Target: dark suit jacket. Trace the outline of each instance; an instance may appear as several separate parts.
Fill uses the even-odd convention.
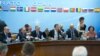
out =
[[[20,42],[25,41],[26,37],[26,34],[24,34],[20,32],[19,34],[18,32],[17,39],[19,37]]]
[[[7,26],[5,22],[1,20],[0,21],[0,32],[3,32],[5,26]]]
[[[68,38],[74,38],[72,37],[71,36],[71,30],[69,28],[66,32],[66,33],[68,36]],[[75,36],[76,37],[80,37],[78,35],[78,31],[75,29],[73,29]]]
[[[54,39],[55,31],[54,29],[49,32],[49,37],[53,37]],[[61,31],[58,31],[58,40],[60,40],[59,35],[61,35],[63,40],[64,38],[62,34]]]
[[[11,33],[8,33],[6,36],[4,32],[3,32],[1,33],[0,34],[0,41],[3,43],[7,43],[6,40],[8,36],[10,38],[11,37]]]
[[[31,32],[31,36],[36,37],[40,37],[38,38],[42,39],[42,33],[43,32],[39,31],[39,36],[36,32],[36,30],[35,30]]]

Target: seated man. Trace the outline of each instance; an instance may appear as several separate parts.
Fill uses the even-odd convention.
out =
[[[11,41],[11,34],[8,27],[6,27],[8,26],[4,27],[4,29],[2,33],[0,35],[1,35],[0,38],[0,42],[6,43]]]
[[[78,31],[75,29],[73,24],[71,24],[70,27],[66,32],[66,33],[68,36],[68,38],[72,38],[70,39],[74,40],[78,39]]]
[[[72,56],[88,56],[88,53],[86,47],[82,46],[78,46],[74,48],[72,54]]]
[[[21,40],[19,41],[22,42],[26,40],[26,32],[25,28],[21,28],[17,36],[17,39]]]
[[[43,33],[43,37],[46,39],[48,39],[49,35],[49,29],[47,27]]]
[[[22,49],[21,54],[22,52],[22,56],[34,56],[35,48],[34,44],[31,42],[27,42],[23,45]]]
[[[7,45],[2,43],[0,43],[0,56],[6,56],[8,49]]]
[[[42,35],[43,35],[41,31],[40,32],[40,27],[39,26],[35,26],[35,30],[31,32],[31,36],[35,39],[42,39]]]
[[[2,20],[0,20],[0,33],[3,32],[5,26],[7,26],[7,24]]]
[[[54,29],[50,31],[49,36],[51,39],[52,40],[63,40],[64,38],[60,28],[60,25],[59,24],[55,24],[54,27]]]

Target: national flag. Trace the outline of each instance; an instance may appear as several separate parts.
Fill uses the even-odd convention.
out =
[[[88,12],[94,12],[94,10],[95,9],[92,8],[88,9]]]
[[[56,12],[56,8],[51,8],[51,12]]]
[[[25,7],[24,11],[27,12],[31,11],[30,10],[30,7]]]
[[[3,5],[2,8],[3,11],[8,12],[9,10],[9,6],[7,5]]]
[[[31,9],[31,12],[36,12],[37,10],[37,8],[35,7],[31,7],[30,11]]]
[[[100,8],[95,8],[94,11],[96,12],[100,12]]]
[[[63,8],[63,12],[68,12],[69,10],[69,8]]]
[[[0,11],[2,11],[2,6],[0,6]]]
[[[70,8],[70,12],[75,12],[75,8]]]
[[[10,11],[16,11],[16,7],[15,6],[11,6],[10,9]]]
[[[20,12],[24,11],[23,10],[23,7],[17,7],[17,11]]]
[[[44,12],[50,12],[50,8],[49,7],[45,7],[44,10]]]
[[[86,13],[88,10],[86,8],[82,8],[82,12]]]
[[[61,8],[57,8],[57,12],[62,12],[64,10]]]
[[[43,12],[43,6],[38,6],[37,10],[38,8],[38,12]]]
[[[76,12],[80,12],[79,13],[81,12],[81,8],[76,8]]]

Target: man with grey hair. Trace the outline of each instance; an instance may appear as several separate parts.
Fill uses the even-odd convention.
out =
[[[0,43],[0,56],[6,56],[8,49],[7,45],[2,43]]]
[[[72,54],[72,56],[88,56],[88,52],[86,48],[87,47],[82,46],[78,46],[74,48]]]
[[[34,56],[35,48],[34,44],[31,42],[27,42],[23,45],[22,49],[21,54],[22,52],[22,56]]]

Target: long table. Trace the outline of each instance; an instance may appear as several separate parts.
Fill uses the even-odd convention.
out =
[[[88,56],[100,56],[100,41],[39,41],[35,42],[32,43],[34,43],[36,48],[35,55],[36,56],[72,56],[72,52],[74,47],[77,46],[86,46],[86,47],[88,51]],[[8,45],[9,50],[7,54],[7,56],[14,56],[12,55],[20,56],[21,54],[20,55],[21,51],[21,50],[23,43],[14,43],[16,44],[12,44]]]

